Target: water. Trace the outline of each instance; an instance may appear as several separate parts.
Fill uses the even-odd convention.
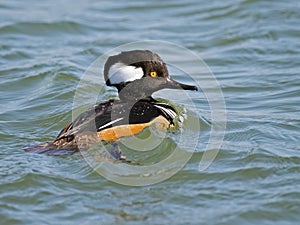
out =
[[[237,0],[231,1],[180,1],[156,2],[134,1],[118,3],[91,1],[82,1],[76,4],[72,1],[47,1],[0,1],[0,99],[1,103],[0,118],[0,175],[0,224],[207,224],[297,224],[299,220],[300,196],[300,153],[299,141],[300,81],[299,2],[294,0],[282,1]],[[227,127],[224,142],[217,157],[208,169],[200,172],[198,166],[203,154],[203,143],[196,151],[186,166],[173,177],[161,183],[142,187],[123,186],[107,180],[99,175],[78,155],[58,157],[24,153],[23,145],[52,140],[66,123],[72,119],[72,105],[76,87],[83,73],[94,60],[105,52],[121,44],[144,39],[153,39],[169,41],[190,49],[201,56],[209,66],[221,84],[227,107]],[[210,114],[208,106],[202,98],[196,98],[197,107],[202,113],[201,117],[209,121]],[[112,89],[105,89],[102,100],[116,95]],[[208,129],[204,129],[204,138],[199,140],[205,142]]]

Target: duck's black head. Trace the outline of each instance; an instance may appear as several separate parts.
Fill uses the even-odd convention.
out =
[[[116,87],[118,90],[120,99],[139,99],[149,97],[155,92],[164,88],[175,89],[194,90],[198,90],[196,86],[188,85],[180,83],[171,79],[166,65],[160,57],[155,53],[148,50],[135,50],[122,52],[120,54],[109,57],[105,64],[104,71],[104,75],[107,85]]]

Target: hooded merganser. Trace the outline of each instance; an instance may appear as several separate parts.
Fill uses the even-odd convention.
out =
[[[65,126],[53,142],[49,142],[25,149],[25,151],[33,151],[38,153],[55,154],[63,151],[71,154],[78,151],[87,149],[96,143],[103,141],[110,141],[115,146],[114,150],[110,153],[113,158],[118,159],[125,159],[115,142],[122,137],[134,135],[140,132],[145,128],[157,122],[166,127],[174,126],[174,120],[177,114],[174,108],[166,103],[159,102],[151,97],[154,92],[166,88],[173,89],[198,90],[196,86],[188,85],[180,83],[171,79],[166,65],[159,55],[148,50],[135,50],[122,52],[118,55],[110,56],[107,60],[104,67],[104,75],[107,86],[112,86],[118,88],[119,100],[115,99],[97,104],[87,111],[81,114],[72,122]]]

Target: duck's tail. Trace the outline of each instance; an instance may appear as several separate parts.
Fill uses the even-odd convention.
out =
[[[38,144],[31,146],[26,147],[23,149],[27,152],[31,152],[40,154],[55,155],[69,155],[78,152],[78,147],[74,139],[74,135],[71,136],[72,138],[66,135],[67,131],[72,124],[73,123],[68,123],[61,131],[54,141],[43,143]]]
[[[63,146],[59,145],[55,142],[45,142],[47,143],[42,143],[35,145],[26,147],[23,149],[27,152],[31,152],[39,154],[56,155],[69,155],[73,154],[78,151],[77,146],[75,149],[73,145],[67,145]]]

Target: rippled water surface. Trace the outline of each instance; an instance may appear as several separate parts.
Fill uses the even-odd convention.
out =
[[[108,1],[7,1],[0,2],[0,147],[0,224],[298,224],[300,219],[300,143],[299,139],[300,121],[300,28],[300,2],[295,0],[281,1],[236,0],[232,1],[135,1],[115,3]],[[170,179],[154,185],[138,187],[124,186],[107,180],[94,171],[80,155],[58,157],[25,153],[22,147],[38,142],[52,140],[66,123],[72,119],[73,100],[77,86],[84,72],[94,60],[110,49],[129,42],[153,39],[172,42],[189,49],[203,58],[217,78],[222,88],[227,110],[227,127],[223,144],[217,157],[207,170],[199,171],[198,166],[203,155],[210,128],[210,110],[203,95],[191,95],[198,110],[202,128],[198,146],[187,165]],[[90,94],[97,93],[98,88],[104,90],[98,100],[106,100],[117,95],[114,90],[100,85],[101,79],[90,84]],[[195,78],[201,81],[201,73]],[[184,82],[184,77],[179,78]]]

